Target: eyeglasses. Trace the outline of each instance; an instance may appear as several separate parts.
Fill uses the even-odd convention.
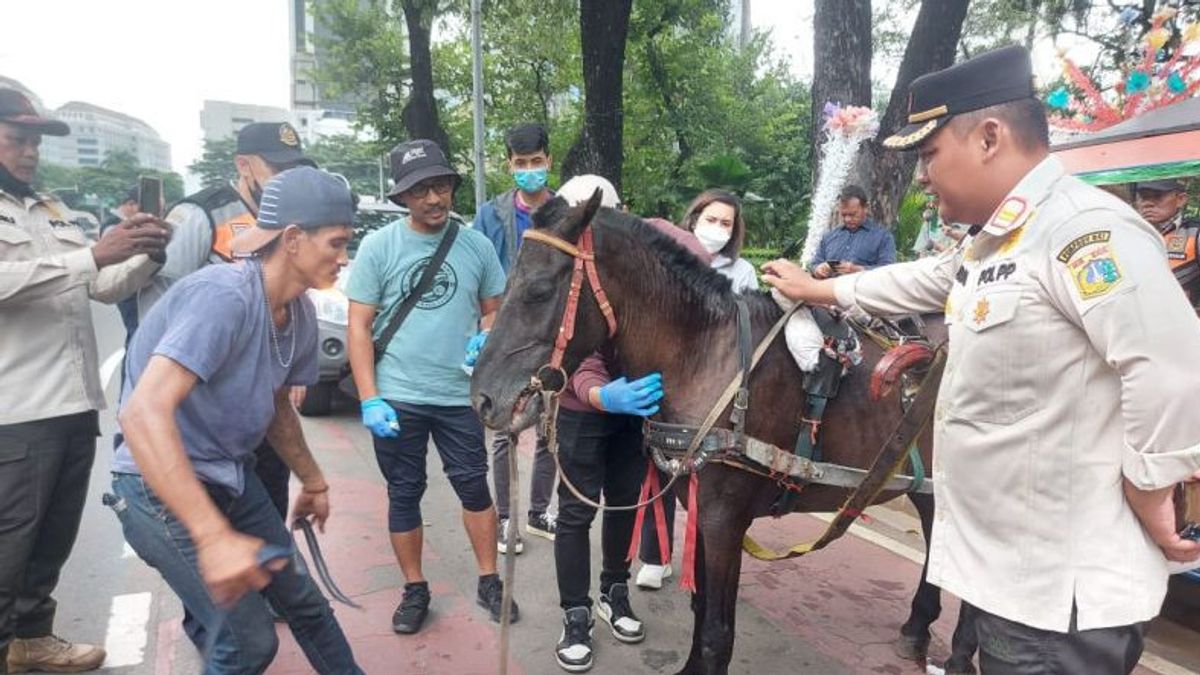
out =
[[[405,194],[413,198],[420,199],[425,198],[431,190],[435,192],[439,195],[445,195],[449,193],[453,190],[455,181],[449,177],[442,177],[423,181],[406,190]]]

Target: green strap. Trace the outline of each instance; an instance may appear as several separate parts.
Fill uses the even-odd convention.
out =
[[[821,461],[821,454],[818,444],[813,440],[819,431],[819,424],[823,417],[829,399],[821,396],[809,395],[806,401],[804,415],[804,420],[812,420],[813,422],[806,421],[802,423],[793,454],[813,461]]]
[[[909,448],[909,457],[912,473],[913,481],[910,487],[909,492],[915,493],[920,491],[925,479],[925,468],[916,441]]]

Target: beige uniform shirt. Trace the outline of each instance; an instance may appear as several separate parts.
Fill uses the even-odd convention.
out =
[[[21,199],[0,190],[0,426],[105,408],[105,402],[98,371],[99,367],[89,298],[112,304],[134,293],[159,267],[142,254],[98,271],[87,239],[79,227],[65,220],[66,207],[52,197],[40,195]]]
[[[1194,413],[1200,397],[1200,323],[1168,268],[1161,236],[1121,200],[1066,175],[1057,159],[1047,158],[1019,183],[981,232],[942,256],[886,267],[837,280],[838,301],[880,315],[946,310],[951,348],[936,407],[933,474],[937,507],[929,557],[929,581],[990,613],[1040,629],[1067,632],[1074,601],[1080,630],[1125,625],[1152,619],[1159,611],[1168,583],[1165,557],[1144,531],[1122,494],[1122,477],[1144,489],[1168,487],[1200,469],[1200,428]]]

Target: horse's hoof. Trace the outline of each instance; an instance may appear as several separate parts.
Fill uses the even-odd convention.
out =
[[[922,638],[912,636],[900,635],[893,643],[894,652],[902,659],[923,662],[927,656],[927,652],[930,640],[928,637]]]
[[[943,668],[946,675],[976,675],[977,671],[970,657],[965,657],[953,656],[944,663]]]

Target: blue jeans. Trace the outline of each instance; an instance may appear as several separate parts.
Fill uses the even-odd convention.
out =
[[[283,570],[274,574],[271,584],[261,593],[247,593],[231,609],[219,608],[212,601],[199,572],[196,549],[185,527],[150,490],[140,475],[114,474],[112,491],[118,499],[114,506],[127,541],[144,561],[157,570],[209,636],[204,674],[262,674],[273,660],[279,645],[264,594],[284,617],[314,670],[322,674],[362,674],[329,604],[307,572],[301,555]],[[259,478],[252,472],[245,472],[246,486],[242,496],[235,496],[226,488],[205,484],[210,497],[236,530],[275,545],[294,547],[293,540],[271,502]]]

